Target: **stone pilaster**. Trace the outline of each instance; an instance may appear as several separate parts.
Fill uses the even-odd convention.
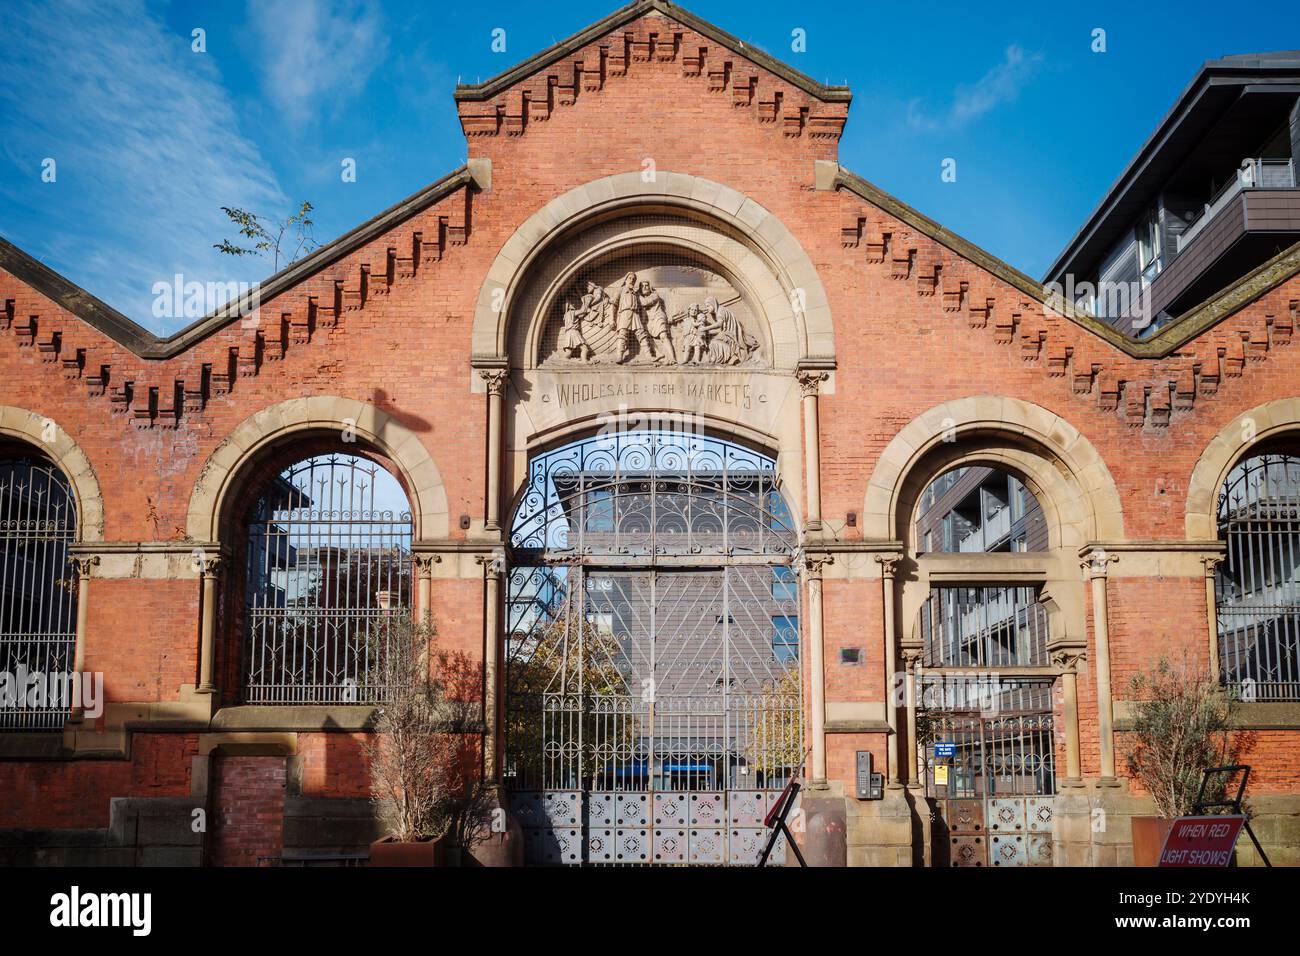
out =
[[[802,405],[805,453],[805,464],[807,511],[805,527],[808,531],[820,531],[822,525],[820,476],[819,395],[822,384],[829,379],[829,372],[801,369],[795,373],[802,392]]]
[[[825,721],[826,706],[825,693],[826,688],[822,583],[823,567],[834,560],[830,555],[805,553],[802,558],[803,574],[807,587],[808,601],[807,612],[809,624],[809,664],[811,703],[810,711],[812,764],[810,778],[812,788],[826,787],[826,744]]]
[[[880,565],[882,584],[884,662],[886,678],[886,717],[891,732],[887,748],[887,785],[894,788],[901,786],[899,774],[899,759],[898,708],[891,689],[896,681],[898,640],[895,616],[895,595],[896,571],[901,558],[893,555],[877,554],[874,559]]]
[[[486,383],[488,398],[487,461],[487,476],[485,520],[485,530],[496,532],[501,530],[500,516],[502,451],[501,444],[503,396],[509,380],[509,372],[505,369],[480,369],[479,374]]]
[[[1109,636],[1107,582],[1109,565],[1118,559],[1102,549],[1089,551],[1081,566],[1091,585],[1094,643],[1095,643],[1100,773],[1103,782],[1110,783],[1116,779],[1113,703]]]

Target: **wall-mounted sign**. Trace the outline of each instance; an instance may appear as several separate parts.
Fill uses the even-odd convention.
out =
[[[933,754],[935,758],[954,758],[956,755],[956,744],[952,742],[936,742],[933,746]]]

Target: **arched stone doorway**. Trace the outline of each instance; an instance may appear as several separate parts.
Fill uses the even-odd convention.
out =
[[[509,525],[505,655],[505,781],[524,832],[527,861],[556,864],[645,863],[753,864],[763,847],[766,808],[801,764],[804,746],[798,585],[793,566],[799,538],[773,457],[741,444],[697,433],[656,428],[598,434],[534,455]]]

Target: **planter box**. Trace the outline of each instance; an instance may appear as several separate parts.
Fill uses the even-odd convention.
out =
[[[441,839],[432,839],[414,842],[401,842],[390,836],[370,844],[370,867],[417,867],[444,866],[446,859],[445,841]]]
[[[1152,816],[1135,816],[1131,818],[1133,854],[1133,866],[1138,867],[1157,867],[1161,850],[1174,821],[1167,818]]]

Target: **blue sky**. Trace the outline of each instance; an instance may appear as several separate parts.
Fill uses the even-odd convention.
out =
[[[256,280],[270,273],[269,263],[220,257],[211,244],[234,235],[218,207],[231,204],[282,217],[304,198],[317,205],[316,239],[326,242],[463,163],[465,150],[451,95],[455,82],[485,79],[610,13],[616,2],[446,4],[366,0],[228,0],[218,3],[64,0],[7,0],[4,67],[0,69],[0,234],[160,335],[173,332],[191,320],[152,315],[153,284],[179,274],[199,281]],[[856,95],[840,154],[841,163],[1029,274],[1040,276],[1205,60],[1233,53],[1300,47],[1300,15],[1275,4],[1267,16],[1236,15],[1221,3],[1145,4],[891,4],[697,0],[686,8],[826,83],[848,83]],[[341,161],[356,159],[356,182],[341,181]],[[939,177],[946,157],[957,160],[956,182]],[[806,30],[806,52],[790,50],[794,29]],[[506,52],[492,51],[492,31],[505,29]],[[194,29],[205,30],[206,53],[192,52]],[[1105,30],[1106,52],[1091,52],[1096,28]],[[55,159],[55,181],[43,182],[45,159]]]

